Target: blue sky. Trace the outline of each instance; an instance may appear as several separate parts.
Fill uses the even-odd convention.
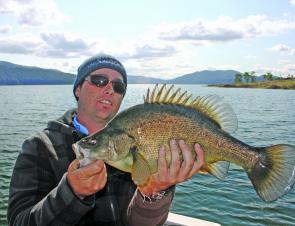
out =
[[[123,62],[127,70],[128,74],[167,78],[173,78],[184,74],[202,70],[231,69],[243,72],[248,71],[254,71],[260,74],[267,72],[271,72],[279,76],[295,75],[295,0],[181,0],[151,0],[147,1],[81,0],[72,1],[66,0],[0,0],[0,60],[8,61],[17,64],[57,69],[66,72],[75,73],[79,64],[89,57],[97,53],[103,52],[114,55]]]

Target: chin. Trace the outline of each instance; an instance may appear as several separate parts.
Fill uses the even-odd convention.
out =
[[[95,116],[98,116],[96,117],[102,120],[107,121],[107,122],[113,118],[115,116],[112,114],[103,114],[99,113]]]

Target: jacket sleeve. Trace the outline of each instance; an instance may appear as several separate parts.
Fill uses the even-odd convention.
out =
[[[94,197],[91,196],[82,201],[74,195],[66,179],[66,172],[60,181],[56,181],[56,178],[53,174],[49,160],[50,156],[41,149],[45,147],[41,140],[35,137],[24,142],[22,150],[19,155],[15,164],[11,180],[8,207],[8,224],[11,226],[25,226],[29,225],[32,226],[36,225],[40,226],[47,225],[57,225],[61,226],[66,225],[73,225],[79,222],[79,221],[84,214],[94,207]]]
[[[140,193],[141,192],[136,192],[129,206],[127,215],[129,224],[133,226],[139,225],[144,226],[153,226],[162,225],[166,222],[171,204],[173,199],[175,189],[174,185],[165,196],[159,200],[151,201],[144,199]]]

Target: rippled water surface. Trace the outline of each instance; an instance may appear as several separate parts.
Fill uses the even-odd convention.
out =
[[[266,203],[260,200],[256,194],[247,176],[240,167],[232,165],[226,180],[220,181],[209,175],[197,175],[191,180],[177,186],[176,194],[171,211],[177,213],[216,222],[225,225],[295,225],[295,189],[282,198],[274,202]],[[9,183],[12,169],[23,140],[31,134],[44,128],[48,120],[58,118],[68,109],[76,105],[72,92],[72,86],[0,86],[0,145],[0,225],[6,225],[6,213]],[[233,135],[237,138],[251,145],[258,146],[266,146],[281,143],[295,144],[295,91],[291,90],[236,89],[216,88],[194,85],[183,85],[182,88],[195,95],[217,94],[224,97],[224,100],[234,108],[239,121],[238,129]],[[147,87],[152,87],[152,85],[130,85],[121,109],[140,103]]]

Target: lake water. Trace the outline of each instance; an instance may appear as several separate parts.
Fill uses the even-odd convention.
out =
[[[221,181],[209,175],[195,175],[193,179],[177,186],[176,194],[171,211],[177,213],[211,221],[217,222],[223,225],[295,225],[295,189],[282,198],[274,202],[266,203],[260,200],[243,170],[239,166],[232,165],[226,179]],[[6,225],[6,214],[9,184],[13,166],[23,141],[28,136],[44,128],[48,120],[58,118],[68,109],[76,105],[72,92],[72,86],[0,86],[0,144],[0,225]],[[266,146],[281,143],[285,143],[295,145],[295,90],[233,89],[217,88],[195,85],[181,85],[182,88],[195,95],[217,94],[224,97],[225,101],[231,105],[235,111],[239,121],[238,129],[233,135],[239,139],[251,145],[260,146]],[[129,85],[122,109],[142,102],[142,98],[147,88],[153,85]]]

